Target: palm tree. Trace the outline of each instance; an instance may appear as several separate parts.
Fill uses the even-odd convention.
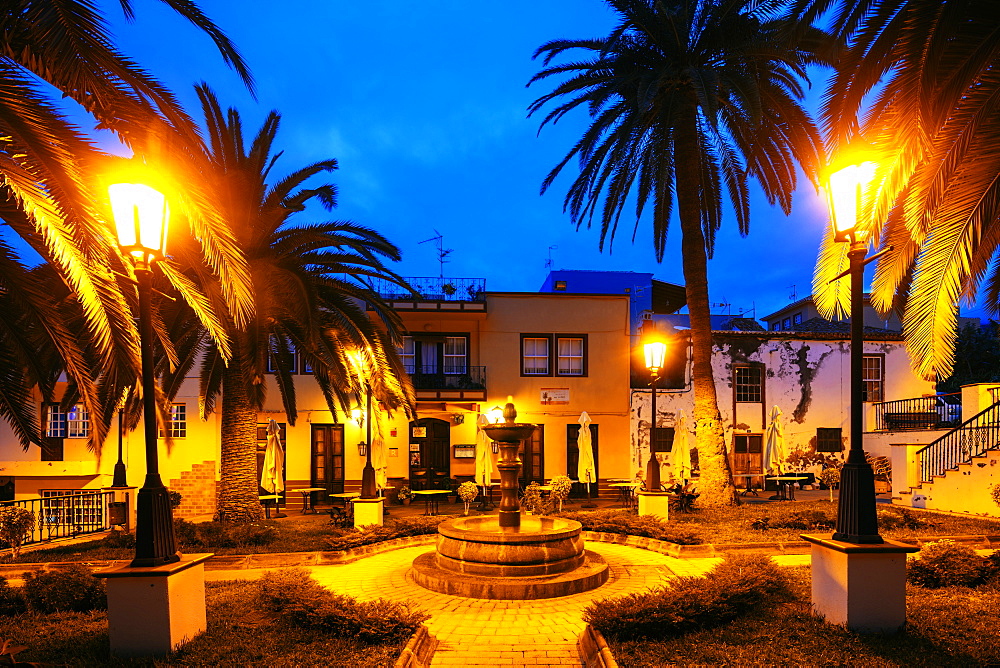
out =
[[[377,232],[348,222],[301,223],[294,216],[314,200],[329,211],[337,202],[333,184],[305,185],[312,177],[336,169],[336,160],[322,160],[271,182],[271,170],[280,154],[271,154],[281,116],[272,111],[247,147],[241,117],[234,108],[224,112],[210,88],[198,86],[207,132],[202,177],[217,196],[216,206],[225,215],[248,262],[253,289],[254,317],[244,328],[230,323],[231,361],[226,366],[223,351],[184,303],[164,320],[166,337],[175,340],[180,360],[174,369],[164,369],[164,394],[172,397],[191,368],[199,367],[203,416],[214,411],[221,395],[222,427],[218,517],[229,521],[253,521],[261,517],[256,466],[256,426],[272,376],[280,394],[287,420],[294,425],[297,413],[293,371],[297,354],[304,361],[335,415],[357,399],[365,381],[385,410],[410,412],[415,399],[397,351],[403,326],[395,313],[364,282],[370,278],[385,279],[406,288],[405,282],[384,266],[383,259],[399,260],[398,249]],[[171,252],[178,267],[190,267],[189,276],[203,287],[218,313],[227,313],[217,276],[204,270],[201,254],[193,244]],[[358,378],[350,356],[359,353],[370,378]],[[375,321],[366,313],[366,304],[375,314]]]
[[[0,249],[0,292],[20,310],[4,316],[33,323],[35,335],[45,338],[70,381],[70,394],[76,393],[93,418],[111,413],[101,407],[102,374],[107,368],[134,366],[136,336],[122,289],[109,270],[118,263],[116,247],[104,223],[94,175],[100,172],[104,157],[91,145],[85,130],[71,123],[58,102],[59,94],[75,102],[92,115],[96,126],[109,128],[139,153],[143,146],[182,146],[197,140],[191,124],[167,89],[116,49],[103,14],[93,3],[76,0],[7,0],[0,26],[0,216],[10,229],[47,264],[55,267],[71,291],[63,298],[78,301],[82,324],[73,335],[56,320],[58,311],[38,289],[22,290],[27,275],[16,250],[8,245]],[[243,318],[249,307],[240,293],[246,282],[242,259],[227,238],[227,232],[210,209],[201,207],[201,216],[191,216],[219,273],[227,277],[234,309]],[[13,329],[0,339],[0,356],[11,363],[11,372],[0,375],[0,393],[5,397],[20,397],[37,378],[30,354],[27,359]],[[213,39],[224,57],[250,86],[253,80],[233,43],[191,2],[177,0],[163,0]],[[10,402],[1,409],[24,446],[40,439],[36,420],[29,419]],[[108,423],[94,419],[91,446],[102,444]],[[128,18],[134,13],[130,0],[119,3]],[[189,205],[193,210],[200,203],[196,192]],[[97,359],[87,360],[89,354],[96,351]],[[46,395],[51,389],[38,385]]]
[[[1000,22],[995,1],[976,0],[801,0],[798,8],[806,21],[832,10],[833,26],[849,45],[828,88],[822,116],[834,141],[834,153],[856,142],[875,147],[882,157],[867,211],[876,233],[872,244],[893,249],[879,260],[872,288],[873,303],[884,311],[902,305],[904,329],[913,368],[926,377],[947,377],[953,368],[959,303],[975,303],[978,296],[991,314],[1000,314],[1000,158]],[[816,270],[817,304],[828,317],[846,304],[846,289],[827,283],[846,263],[843,250],[827,240]]]
[[[615,235],[624,206],[634,198],[637,227],[650,201],[656,259],[662,261],[675,199],[682,236],[682,261],[691,323],[696,432],[701,468],[700,494],[706,504],[719,505],[733,502],[733,489],[711,363],[712,345],[706,265],[722,218],[724,198],[727,194],[742,234],[749,232],[749,176],[759,184],[770,202],[789,212],[798,166],[812,179],[823,147],[818,132],[800,104],[806,65],[815,61],[821,33],[813,29],[793,39],[788,24],[769,15],[778,3],[757,3],[744,0],[608,0],[621,19],[608,38],[552,41],[537,49],[535,56],[544,55],[545,68],[532,79],[532,83],[555,76],[564,77],[553,91],[537,99],[529,109],[533,114],[555,100],[559,101],[542,122],[543,127],[582,105],[593,120],[579,141],[545,179],[542,190],[547,190],[571,159],[579,160],[580,173],[570,186],[564,204],[577,226],[599,218],[601,247]],[[590,58],[552,66],[553,59],[572,50],[585,50]]]

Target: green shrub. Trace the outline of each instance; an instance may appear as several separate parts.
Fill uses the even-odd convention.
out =
[[[0,616],[11,616],[20,614],[26,611],[27,605],[21,590],[10,586],[5,578],[0,575]]]
[[[278,534],[274,527],[261,524],[237,524],[225,522],[208,522],[195,524],[179,519],[175,519],[175,530],[178,541],[182,548],[234,548],[269,545],[277,540]]]
[[[907,569],[907,580],[916,585],[929,588],[952,586],[974,586],[981,583],[988,566],[987,561],[981,557],[970,547],[946,539],[925,544],[915,558],[909,562]]]
[[[381,644],[398,641],[411,635],[428,615],[410,609],[406,605],[382,599],[360,602],[349,596],[336,594],[325,589],[310,577],[307,569],[291,568],[280,571],[268,571],[258,582],[258,596],[263,609],[280,615],[293,626],[324,631],[338,637],[355,639],[372,644]]]
[[[107,608],[107,600],[104,582],[94,577],[89,569],[80,564],[74,564],[64,569],[44,572],[26,573],[24,577],[23,595],[29,607],[36,612],[47,613],[67,611],[84,612],[92,610],[103,610]]]
[[[678,577],[664,587],[640,594],[633,594],[594,602],[585,609],[583,618],[602,633],[617,640],[656,639],[678,636],[694,630],[717,627],[760,608],[791,598],[789,581],[776,565],[765,555],[731,554],[703,577]]]
[[[104,547],[111,549],[134,549],[135,545],[135,534],[116,528],[112,528],[110,532],[103,538],[101,542]]]
[[[772,529],[823,530],[835,527],[836,519],[830,513],[818,510],[803,512],[796,512],[782,518],[774,519],[767,517],[754,519],[751,523],[751,528],[762,531]]]
[[[937,523],[919,517],[909,510],[901,507],[894,507],[890,509],[878,511],[878,521],[880,529],[895,529],[904,528],[913,530],[918,529],[934,527]]]
[[[30,510],[17,506],[0,506],[0,539],[11,547],[12,557],[16,559],[19,555],[22,543],[34,526],[35,522],[35,516]]]
[[[600,532],[647,537],[683,545],[700,544],[704,542],[698,531],[692,528],[664,522],[653,516],[638,516],[633,511],[623,510],[603,510],[590,512],[569,512],[559,513],[560,517],[580,522],[584,530]]]
[[[438,525],[450,517],[444,516],[435,516],[421,517],[400,518],[381,526],[377,525],[366,526],[360,529],[352,528],[332,528],[330,537],[326,538],[326,542],[330,550],[340,551],[403,537],[436,534]]]
[[[183,498],[181,494],[174,490],[168,490],[168,496],[170,505],[173,510],[180,506]]]
[[[201,547],[198,543],[198,532],[195,524],[186,520],[179,518],[175,518],[173,522],[174,524],[175,535],[178,543],[182,548],[197,547]]]

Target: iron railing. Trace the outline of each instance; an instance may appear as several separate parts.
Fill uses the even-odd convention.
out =
[[[991,396],[991,400],[994,404],[1000,402],[1000,386],[994,387],[989,389]]]
[[[417,294],[409,293],[396,284],[383,279],[371,278],[371,287],[385,299],[407,300],[460,301],[485,302],[485,279],[479,278],[420,277],[405,277],[404,279]]]
[[[946,471],[956,469],[959,464],[971,462],[973,457],[982,456],[986,451],[1000,447],[1000,403],[996,403],[965,422],[958,428],[951,431],[918,451],[921,468],[921,480],[926,482],[936,475],[943,475]]]
[[[114,493],[109,491],[70,490],[62,491],[48,490],[42,498],[8,501],[0,503],[0,505],[25,508],[33,514],[35,520],[27,537],[22,544],[40,543],[62,538],[105,531],[111,528],[110,505],[113,501]]]
[[[406,370],[410,375],[415,389],[422,390],[455,389],[486,390],[486,366],[411,366],[407,365]]]
[[[955,393],[875,403],[875,431],[886,431],[925,430],[957,427],[961,422],[962,408],[961,393]]]

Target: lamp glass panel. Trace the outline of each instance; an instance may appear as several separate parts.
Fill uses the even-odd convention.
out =
[[[169,215],[169,208],[164,194],[144,184],[120,183],[109,186],[109,193],[119,244],[123,247],[138,247],[149,252],[164,253]],[[133,255],[142,256],[142,251],[133,251]]]
[[[650,369],[658,369],[663,367],[666,351],[666,344],[658,341],[644,344],[644,348],[646,367]]]
[[[847,166],[830,175],[827,189],[836,237],[843,240],[853,233],[854,238],[861,239],[869,231],[863,227],[858,227],[859,206],[862,196],[875,174],[876,165],[872,161]]]

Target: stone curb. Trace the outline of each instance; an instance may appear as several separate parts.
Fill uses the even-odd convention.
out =
[[[586,668],[618,668],[619,666],[613,655],[602,634],[588,623],[582,633],[577,643],[582,665]]]
[[[410,639],[395,663],[393,668],[424,668],[430,665],[438,642],[430,633],[426,625],[421,624]]]

